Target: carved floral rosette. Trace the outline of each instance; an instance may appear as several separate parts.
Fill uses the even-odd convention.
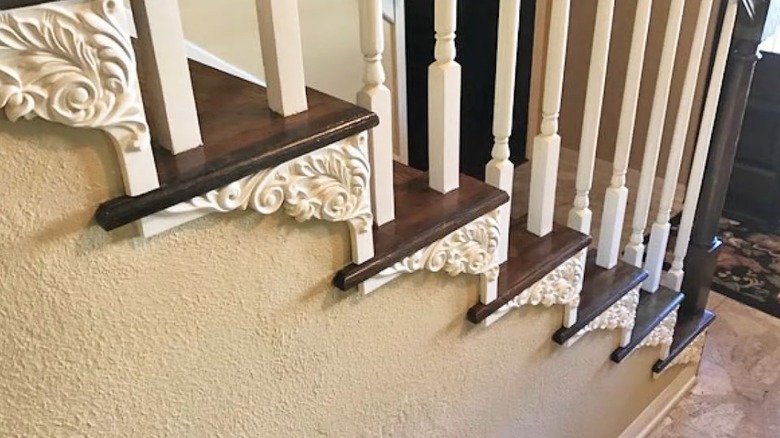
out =
[[[500,239],[499,209],[479,218],[432,244],[417,251],[412,255],[385,269],[374,277],[380,279],[425,270],[432,272],[445,272],[452,276],[463,274],[480,275],[485,275],[488,281],[496,281],[498,274],[498,267],[495,263]]]
[[[589,332],[599,330],[615,330],[619,329],[626,330],[632,330],[635,325],[636,314],[640,296],[639,288],[637,288],[628,293],[617,302],[591,322],[577,334],[577,338]]]
[[[227,212],[250,209],[267,216],[282,209],[299,222],[317,219],[332,222],[347,222],[354,233],[361,234],[369,231],[373,220],[369,194],[370,170],[368,160],[364,152],[366,138],[365,134],[360,134],[295,159],[271,169],[264,170],[165,210],[165,214],[172,215],[196,212]]]
[[[106,131],[123,151],[127,152],[150,148],[149,132],[142,106],[133,48],[120,23],[124,18],[124,4],[119,0],[95,0],[91,2],[62,5],[58,3],[14,10],[0,13],[0,104],[9,120],[40,118],[74,127],[97,128]]]
[[[574,308],[579,306],[584,276],[584,272],[587,254],[587,249],[578,254],[565,262],[549,273],[542,279],[513,299],[505,306],[509,308],[518,308],[528,305],[550,307],[554,305],[562,305]]]

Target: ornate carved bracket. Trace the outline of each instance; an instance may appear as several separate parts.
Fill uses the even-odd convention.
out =
[[[636,349],[647,347],[661,346],[661,352],[660,359],[663,360],[669,356],[669,351],[673,341],[674,332],[677,321],[679,306],[675,310],[668,315],[639,345]]]
[[[0,13],[0,105],[9,121],[37,118],[73,127],[101,129],[109,135],[116,146],[125,179],[126,192],[130,195],[138,195],[159,187],[150,144],[150,136],[143,108],[134,54],[129,35],[125,33],[122,22],[125,18],[124,2],[116,0],[95,0],[90,2],[72,3],[57,3],[8,11]]]
[[[564,345],[568,347],[572,345],[583,336],[590,332],[598,330],[621,330],[621,346],[629,345],[636,318],[637,308],[639,304],[640,288],[636,288],[627,294],[603,313],[592,321]]]
[[[580,302],[580,294],[582,290],[587,253],[587,248],[560,265],[532,286],[513,299],[485,320],[486,325],[492,324],[513,309],[521,308],[528,305],[550,307],[557,305],[564,305],[564,326],[568,327],[575,323],[577,318],[577,308]]]
[[[696,337],[693,342],[680,353],[662,372],[662,373],[671,368],[679,365],[681,366],[695,363],[698,364],[701,360],[706,339],[706,330]]]
[[[401,275],[426,270],[432,272],[445,272],[452,276],[466,274],[483,276],[481,295],[486,296],[495,290],[499,270],[497,254],[501,233],[499,221],[500,208],[473,221],[465,226],[385,269],[361,285],[361,292],[369,293]]]
[[[352,235],[353,257],[356,263],[361,263],[373,257],[373,247],[372,218],[369,188],[370,176],[369,162],[366,153],[367,134],[363,133],[277,166],[243,178],[228,185],[164,210],[161,214],[171,216],[198,213],[225,213],[237,210],[252,210],[265,216],[282,210],[300,222],[316,219],[331,222],[347,222]]]

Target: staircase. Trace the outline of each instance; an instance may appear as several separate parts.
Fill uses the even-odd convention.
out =
[[[682,309],[685,261],[738,3],[728,0],[714,64],[671,270],[663,272],[674,190],[676,186],[707,29],[715,2],[702,0],[692,52],[659,209],[646,249],[647,221],[663,123],[650,130],[632,233],[621,260],[622,232],[627,200],[625,183],[652,1],[639,0],[625,94],[612,186],[607,192],[599,243],[591,238],[589,202],[615,0],[600,0],[590,76],[577,183],[578,192],[567,226],[552,223],[561,139],[557,131],[562,94],[570,0],[553,0],[546,59],[542,122],[534,142],[529,216],[511,217],[514,166],[509,157],[520,0],[501,0],[492,159],[487,165],[485,182],[460,174],[458,164],[461,84],[455,49],[456,0],[436,0],[436,54],[430,69],[430,169],[425,172],[392,161],[392,95],[384,83],[381,0],[360,0],[361,39],[365,65],[364,85],[354,105],[305,87],[296,1],[257,0],[268,88],[186,59],[176,2],[133,0],[131,10],[115,0],[0,1],[0,100],[10,120],[37,117],[74,127],[103,129],[115,142],[127,194],[101,203],[94,218],[105,231],[135,225],[146,239],[209,214],[248,210],[264,215],[282,211],[301,222],[312,220],[345,223],[350,236],[352,262],[334,274],[333,284],[343,292],[380,293],[383,286],[400,277],[422,271],[479,277],[479,286],[464,319],[489,327],[517,308],[563,306],[563,320],[551,340],[567,348],[597,329],[615,331],[618,336],[610,359],[620,364],[639,348],[659,348],[658,361],[651,371],[657,375],[675,366],[698,362],[713,313]],[[666,25],[667,39],[656,85],[653,118],[665,120],[684,2],[675,2]],[[66,67],[38,61],[40,56],[62,56],[67,51]],[[38,75],[28,63],[55,70]],[[73,78],[91,78],[93,89]],[[72,53],[66,50],[70,43],[83,50]]]

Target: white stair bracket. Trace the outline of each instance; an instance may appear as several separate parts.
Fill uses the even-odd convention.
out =
[[[135,55],[128,35],[124,2],[113,0],[85,0],[49,4],[0,12],[0,105],[10,121],[38,118],[72,127],[100,129],[108,134],[116,148],[127,194],[135,197],[159,187],[136,69]]]
[[[374,257],[371,204],[370,199],[370,169],[367,154],[367,133],[357,135],[284,163],[274,168],[266,169],[225,186],[171,207],[147,219],[160,221],[158,227],[149,224],[148,229],[158,232],[208,213],[226,213],[238,210],[251,210],[264,215],[270,215],[284,208],[284,212],[301,222],[316,219],[331,222],[347,222],[351,235],[352,257],[354,263],[362,263]]]
[[[147,104],[149,125],[155,139],[175,155],[198,147],[203,144],[187,57],[187,52],[178,3],[171,1],[149,0],[131,0],[139,36],[135,46],[139,60],[142,88]]]
[[[626,347],[630,342],[635,322],[637,309],[639,302],[640,292],[640,288],[637,287],[626,295],[582,329],[572,338],[563,345],[570,348],[573,345],[587,333],[598,330],[621,330],[621,336],[620,347]]]
[[[673,312],[668,315],[637,347],[632,353],[640,348],[661,346],[661,350],[659,360],[665,360],[669,356],[678,317],[679,304]]]
[[[657,377],[671,368],[677,366],[682,366],[690,364],[699,364],[702,358],[706,337],[706,330],[700,334],[670,363],[659,373],[654,373]]]
[[[577,311],[580,301],[580,295],[583,286],[585,265],[587,256],[587,248],[586,248],[550,272],[543,278],[502,307],[484,320],[485,326],[490,326],[512,310],[527,306],[538,306],[551,307],[555,305],[564,305],[563,327],[570,327],[577,321]]]
[[[445,272],[452,276],[467,274],[480,276],[480,298],[483,303],[496,299],[499,267],[498,262],[498,251],[501,234],[499,208],[477,219],[389,267],[359,285],[360,293],[368,294],[402,275],[425,270],[432,272]]]

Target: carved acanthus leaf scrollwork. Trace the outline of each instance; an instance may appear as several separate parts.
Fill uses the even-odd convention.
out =
[[[498,268],[495,264],[496,254],[500,239],[499,210],[495,210],[490,213],[473,221],[429,246],[417,251],[412,255],[377,274],[376,278],[382,278],[425,270],[432,272],[444,271],[453,277],[462,274],[480,275],[485,274],[489,281],[494,281],[498,276]]]
[[[278,166],[238,180],[220,189],[213,190],[203,195],[166,209],[164,213],[170,215],[194,212],[225,212],[250,209],[265,215],[272,214],[284,207],[285,212],[300,222],[316,219],[332,222],[348,222],[357,233],[363,233],[371,227],[372,216],[368,193],[370,174],[368,160],[360,147],[361,142],[366,141],[363,134],[313,152]]]
[[[674,332],[678,316],[678,309],[676,309],[671,313],[640,343],[639,347],[651,347],[663,345],[664,346],[670,346],[673,341]]]
[[[579,305],[582,288],[587,251],[585,250],[568,260],[549,273],[542,279],[510,301],[507,306],[511,308],[517,308],[528,305],[550,307],[554,305],[562,305],[575,307]]]
[[[9,120],[39,117],[46,120],[76,127],[103,129],[116,139],[121,138],[126,151],[138,150],[149,147],[149,133],[143,110],[136,70],[135,57],[129,36],[125,35],[120,22],[124,7],[119,0],[97,0],[84,4],[61,5],[53,4],[0,13],[0,104]]]
[[[631,330],[635,326],[636,313],[639,302],[640,293],[638,288],[627,294],[579,332],[578,335],[597,330],[614,330],[618,329]]]

